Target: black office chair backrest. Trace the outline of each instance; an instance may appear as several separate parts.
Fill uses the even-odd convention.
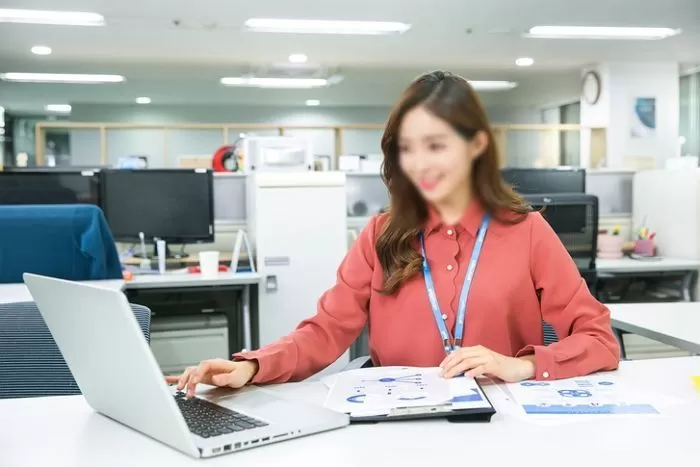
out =
[[[31,302],[17,302],[13,303],[0,304],[0,399],[76,395],[81,393],[77,384],[35,303]],[[151,312],[149,308],[139,305],[130,305],[147,342],[150,340],[150,324]]]
[[[565,194],[550,194],[528,195],[524,197],[531,205],[534,210],[541,211],[542,215],[549,223],[557,234],[578,267],[582,274],[596,270],[597,240],[599,225],[598,198],[594,195],[575,193]]]

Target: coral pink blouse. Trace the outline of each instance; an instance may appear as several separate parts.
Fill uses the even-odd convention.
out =
[[[553,230],[539,213],[530,213],[521,223],[511,225],[491,220],[468,298],[463,346],[480,345],[507,356],[535,355],[536,379],[542,380],[572,377],[617,368],[620,354],[618,343],[612,331],[608,309],[593,297],[570,256]],[[446,355],[429,301],[423,276],[418,274],[403,284],[396,294],[388,296],[379,293],[384,278],[375,250],[375,240],[387,215],[380,215],[373,218],[360,234],[338,269],[336,284],[320,297],[316,315],[300,323],[297,329],[280,340],[255,351],[234,355],[234,360],[258,359],[259,369],[252,382],[256,384],[275,383],[305,379],[332,363],[348,349],[368,322],[370,355],[375,365],[438,366]],[[478,203],[471,202],[460,222],[454,225],[444,225],[436,213],[432,212],[425,228],[425,246],[439,304],[448,328],[453,336],[459,297],[475,239],[484,211]],[[552,325],[561,340],[548,346],[543,345],[542,319]]]

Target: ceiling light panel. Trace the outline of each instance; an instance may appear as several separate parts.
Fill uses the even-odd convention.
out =
[[[62,25],[77,26],[103,26],[105,22],[104,18],[101,14],[86,12],[51,11],[39,10],[15,9],[0,9],[0,22],[9,23],[36,24]]]
[[[293,54],[289,55],[288,59],[290,63],[299,64],[303,64],[307,62],[308,58],[305,54],[301,54],[297,53],[298,54]]]
[[[328,85],[328,80],[319,78],[288,78],[256,77],[225,77],[220,79],[223,85],[230,86],[256,87],[265,88],[294,88],[298,89],[320,87]]]
[[[564,39],[615,39],[638,40],[657,40],[662,39],[676,35],[682,32],[678,29],[665,28],[631,27],[600,27],[578,26],[536,26],[530,29],[526,37],[539,38]]]
[[[20,73],[12,72],[10,73],[4,73],[0,74],[0,80],[12,82],[37,83],[60,83],[83,84],[94,84],[117,83],[125,81],[125,77],[118,75],[86,74],[65,74],[43,73]]]
[[[31,52],[36,55],[49,55],[52,53],[52,49],[50,47],[44,46],[35,46],[31,48]]]
[[[411,25],[398,22],[360,21],[325,20],[291,19],[257,18],[253,18],[245,21],[245,27],[252,31],[260,32],[279,33],[312,34],[334,34],[357,35],[383,35],[402,34],[410,29]]]
[[[515,65],[521,67],[528,67],[533,65],[535,60],[529,57],[521,57],[517,59],[516,58]]]
[[[470,80],[469,83],[474,90],[481,91],[489,91],[508,90],[517,87],[517,83],[509,81],[474,81]]]
[[[67,104],[50,104],[45,106],[45,110],[49,112],[64,113],[70,113],[72,109],[71,105]]]

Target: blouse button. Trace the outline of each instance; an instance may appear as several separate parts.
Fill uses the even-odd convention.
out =
[[[454,270],[453,269],[453,266],[450,264],[447,265],[447,270],[450,271]]]
[[[453,235],[454,231],[452,229],[448,229],[450,230],[447,230],[447,234],[449,235]]]
[[[446,314],[442,314],[442,318],[443,320],[447,320],[447,318],[448,318]]]
[[[546,371],[542,373],[542,377],[546,379],[549,378],[550,374],[549,376],[549,373]]]

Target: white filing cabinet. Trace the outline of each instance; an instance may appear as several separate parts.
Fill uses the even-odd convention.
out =
[[[345,174],[338,172],[290,172],[284,173],[260,172],[251,174],[248,182],[247,205],[248,228],[255,255],[258,271],[263,278],[259,291],[259,316],[260,344],[264,345],[275,341],[293,331],[301,321],[316,314],[318,300],[322,293],[335,283],[337,270],[347,251],[347,228]],[[348,351],[328,371],[334,371],[349,361],[349,355]]]

